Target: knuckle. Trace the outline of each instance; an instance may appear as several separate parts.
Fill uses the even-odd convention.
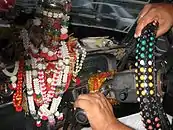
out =
[[[100,98],[96,98],[95,100],[97,103],[101,102]]]
[[[158,9],[157,8],[153,8],[150,10],[151,13],[155,13],[156,11],[156,14]]]
[[[147,4],[143,7],[145,8],[149,8],[153,5],[151,4]]]
[[[84,97],[85,95],[84,94],[80,94],[77,99],[80,99]]]

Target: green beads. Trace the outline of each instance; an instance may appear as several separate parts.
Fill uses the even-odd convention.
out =
[[[140,37],[139,38],[138,36],[137,41],[140,41]]]
[[[37,98],[41,98],[42,97],[41,94],[36,95]]]
[[[144,40],[141,41],[142,45],[146,45],[146,41]]]
[[[137,44],[137,49],[139,46],[139,44]]]
[[[152,54],[149,54],[148,57],[149,58],[151,59],[153,56]]]
[[[154,44],[155,43],[151,42],[150,41],[149,46],[153,46]]]
[[[152,37],[151,35],[150,40],[153,41],[154,39],[153,35]]]
[[[54,30],[52,31],[53,35],[57,35],[56,36],[60,34],[60,33],[61,32]]]
[[[153,48],[149,48],[149,52],[152,52],[153,50]]]
[[[27,65],[25,67],[26,72],[27,71],[31,70],[31,66]]]
[[[65,21],[63,21],[62,20],[61,25],[68,27],[69,26],[69,22]]]
[[[141,50],[144,51],[145,51],[145,47],[142,47]]]
[[[136,58],[137,61],[139,57],[138,56],[134,57]]]
[[[137,54],[139,55],[135,57],[137,60],[141,58],[143,59],[146,58],[147,54],[148,56],[148,58],[151,59],[153,58],[153,54],[149,54],[153,52],[153,48],[152,48],[154,44],[154,43],[153,41],[155,37],[154,36],[150,36],[149,38],[150,42],[148,43],[149,42],[145,39],[141,39],[139,38],[137,39],[138,43],[136,46],[137,47],[136,51],[136,55]],[[145,52],[146,51],[148,52]]]
[[[141,53],[140,56],[141,58],[145,58],[145,57],[144,53]]]

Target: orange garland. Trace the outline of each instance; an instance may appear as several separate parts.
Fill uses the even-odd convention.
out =
[[[22,96],[23,92],[22,88],[23,86],[23,74],[24,66],[24,62],[22,59],[19,63],[19,70],[17,76],[18,81],[17,82],[17,86],[15,90],[16,90],[16,91],[13,96],[13,105],[15,108],[17,112],[21,112],[22,110],[22,98],[23,94]]]
[[[89,79],[88,81],[89,89],[90,93],[93,93],[99,91],[99,90],[102,86],[104,82],[105,82],[108,77],[112,77],[115,73],[115,71],[111,71],[107,72],[103,72],[96,74],[92,75]]]

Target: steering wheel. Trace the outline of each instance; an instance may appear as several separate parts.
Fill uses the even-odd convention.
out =
[[[159,25],[155,22],[153,22],[149,24],[143,29],[141,36],[136,39],[137,40],[136,49],[136,65],[135,63],[136,69],[136,86],[137,94],[138,98],[137,99],[140,104],[140,108],[141,112],[142,120],[146,129],[151,130],[171,130],[170,122],[169,121],[163,109],[161,102],[161,100],[157,93],[157,75],[156,77],[157,70],[155,66],[155,57],[153,53],[155,50],[155,45],[157,40],[156,35],[157,29]]]

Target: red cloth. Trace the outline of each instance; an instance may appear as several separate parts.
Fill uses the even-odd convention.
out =
[[[14,0],[0,0],[0,12],[4,11],[8,11],[10,8],[14,6],[16,1]]]

